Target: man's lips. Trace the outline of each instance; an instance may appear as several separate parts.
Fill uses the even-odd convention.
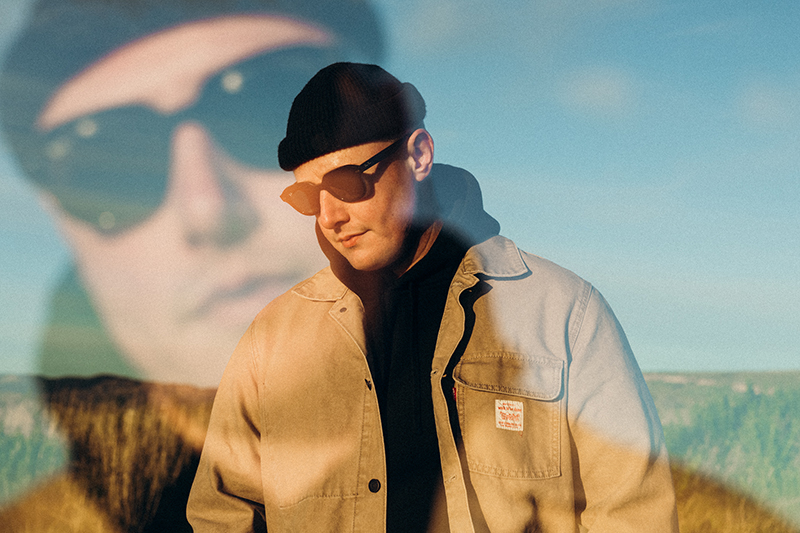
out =
[[[345,236],[338,239],[344,248],[351,248],[355,246],[358,242],[360,238],[365,232],[360,232],[362,233],[350,234]]]

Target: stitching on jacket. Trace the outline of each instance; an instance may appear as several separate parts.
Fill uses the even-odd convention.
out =
[[[577,322],[574,329],[574,334],[570,334],[569,347],[570,354],[572,354],[575,345],[582,329],[588,308],[588,304],[595,289],[590,283],[586,282],[578,303],[578,317],[576,318]]]
[[[460,364],[475,361],[501,359],[506,359],[536,364],[549,371],[544,387],[539,389],[512,387],[504,385],[481,382],[466,379],[460,370],[454,374],[454,379],[466,386],[476,390],[492,392],[502,392],[534,399],[541,401],[556,401],[562,394],[563,371],[564,365],[563,360],[530,356],[518,352],[500,351],[480,352],[463,356]]]
[[[297,501],[289,504],[283,505],[279,505],[278,508],[283,510],[287,510],[300,504],[308,500],[315,499],[352,499],[358,497],[358,493],[345,493],[341,494],[312,494],[304,496]]]

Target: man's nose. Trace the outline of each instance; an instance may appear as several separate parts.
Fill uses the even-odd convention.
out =
[[[336,198],[324,189],[319,192],[319,201],[320,209],[317,217],[317,221],[320,226],[326,229],[334,229],[343,224],[349,220],[349,214],[345,202]]]
[[[197,122],[185,122],[178,125],[173,132],[171,150],[170,187],[177,200],[186,240],[192,246],[208,246],[225,247],[233,245],[245,239],[259,223],[257,211],[242,193],[234,178],[235,169],[232,161],[216,143],[205,128]]]

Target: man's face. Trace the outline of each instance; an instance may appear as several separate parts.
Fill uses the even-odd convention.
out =
[[[414,214],[416,174],[412,170],[412,165],[407,146],[402,146],[395,156],[366,171],[365,175],[374,181],[374,194],[363,201],[348,203],[337,199],[324,189],[320,191],[320,211],[316,218],[322,233],[326,239],[356,270],[371,271],[391,266],[399,259]],[[324,175],[331,170],[347,165],[359,165],[392,143],[388,141],[368,143],[330,153],[303,164],[294,171],[297,182],[305,181],[320,185]]]
[[[216,385],[230,353],[249,322],[264,304],[325,264],[309,225],[305,232],[296,227],[304,222],[278,196],[289,181],[285,172],[253,167],[230,156],[200,119],[178,122],[172,130],[167,190],[160,204],[145,220],[112,235],[65,212],[45,194],[60,227],[73,250],[77,268],[106,328],[121,350],[148,379]],[[190,23],[149,36],[117,49],[61,86],[40,114],[37,126],[44,132],[90,114],[133,104],[144,106],[166,117],[193,106],[206,80],[253,55],[295,45],[326,46],[331,39],[322,30],[280,17],[232,16]]]

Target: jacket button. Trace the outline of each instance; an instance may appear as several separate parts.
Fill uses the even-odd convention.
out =
[[[370,492],[375,493],[379,491],[381,487],[381,482],[377,479],[373,479],[371,480],[370,480],[368,485]]]

